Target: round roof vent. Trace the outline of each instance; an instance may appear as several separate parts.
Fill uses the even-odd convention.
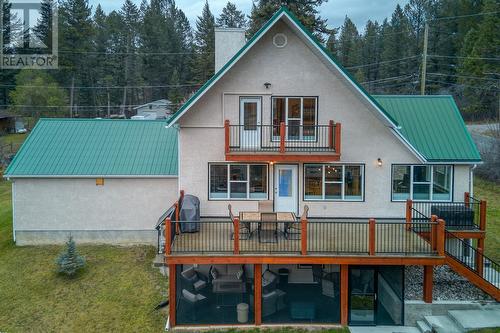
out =
[[[274,35],[273,39],[273,43],[276,47],[281,48],[285,47],[287,44],[287,37],[285,34],[281,33],[278,33]]]

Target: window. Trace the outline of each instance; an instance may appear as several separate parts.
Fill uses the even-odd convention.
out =
[[[334,200],[357,201],[363,201],[364,172],[364,165],[320,164],[306,164],[304,167],[304,200]]]
[[[392,200],[396,201],[410,199],[421,201],[451,201],[452,165],[393,165],[392,172]]]
[[[267,165],[255,164],[209,164],[209,199],[232,199],[236,200],[257,199],[267,199],[268,195],[267,186],[267,179],[268,169]]]
[[[317,98],[313,97],[272,97],[272,103],[273,135],[278,138],[279,134],[279,127],[281,122],[285,123],[287,127],[287,140],[314,140],[315,136],[317,116]]]

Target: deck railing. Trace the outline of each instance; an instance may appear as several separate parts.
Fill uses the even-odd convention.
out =
[[[500,288],[500,265],[488,257],[483,253],[483,249],[474,247],[468,242],[458,238],[450,232],[446,231],[447,240],[445,249],[447,254],[476,274],[493,285],[497,288]]]
[[[212,254],[232,255],[261,254],[319,255],[358,255],[371,256],[380,255],[419,256],[439,255],[444,252],[443,229],[439,229],[439,223],[435,221],[408,223],[404,221],[375,221],[375,219],[346,221],[330,220],[312,220],[267,222],[230,220],[203,220],[197,223],[180,221],[175,223],[167,217],[165,231],[165,253],[169,255]],[[179,225],[180,233],[171,233],[175,225]],[[261,224],[267,224],[266,228]]]
[[[331,152],[340,153],[340,138],[341,124],[332,121],[327,125],[287,125],[283,122],[276,125],[231,125],[227,119],[225,125],[225,129],[226,153],[235,152],[276,152],[280,153],[291,152]]]

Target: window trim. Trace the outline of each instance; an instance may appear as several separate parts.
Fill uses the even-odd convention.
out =
[[[301,131],[299,140],[291,140],[289,141],[304,142],[318,142],[318,131],[317,126],[319,125],[319,121],[318,117],[319,113],[319,96],[296,96],[292,95],[288,96],[276,96],[272,95],[271,98],[271,116],[270,120],[271,126],[273,125],[274,115],[275,115],[274,104],[274,100],[278,98],[285,98],[285,125],[288,126],[288,119],[289,121],[288,112],[288,100],[296,98],[296,99],[300,99],[300,118],[289,118],[292,120],[300,120],[300,125]],[[314,139],[304,139],[303,135],[304,111],[304,99],[308,98],[315,99],[315,115],[314,134]],[[272,135],[271,138],[272,142],[279,142],[279,136]],[[285,140],[288,141],[288,133],[285,134]]]
[[[416,202],[453,202],[454,198],[454,178],[455,174],[454,169],[455,165],[451,164],[414,164],[396,163],[391,165],[390,189],[391,187],[390,196],[391,202],[405,202],[409,199]],[[444,200],[438,200],[433,199],[434,195],[433,185],[434,175],[434,166],[449,166],[451,170],[450,189],[450,199]],[[410,197],[407,199],[394,199],[394,190],[393,186],[394,174],[394,167],[398,167],[396,166],[410,167]],[[413,182],[414,170],[414,166],[423,166],[430,167],[430,182]],[[430,199],[420,200],[422,199],[413,199],[413,184],[429,184],[430,188]]]
[[[364,163],[304,163],[302,173],[302,200],[305,202],[365,202],[365,179],[366,167]],[[314,165],[322,167],[322,199],[316,199],[306,198],[306,186],[305,184],[306,176],[305,174],[307,166],[314,166]],[[356,166],[361,167],[361,177],[362,181],[361,188],[361,199],[345,199],[345,170],[346,166]],[[342,168],[342,181],[325,181],[325,167],[328,165],[339,167],[340,165]],[[341,199],[325,199],[325,183],[336,184],[341,184]]]
[[[269,200],[269,163],[240,163],[218,162],[208,162],[208,182],[207,191],[208,201],[256,201]],[[220,166],[222,165],[227,166],[227,193],[225,198],[212,198],[210,189],[211,185],[211,165],[216,165]],[[258,165],[266,167],[266,197],[258,198],[250,198],[250,165]],[[230,180],[230,165],[242,165],[247,166],[247,181],[237,180]],[[248,184],[246,187],[246,198],[231,198],[231,183],[244,183]]]

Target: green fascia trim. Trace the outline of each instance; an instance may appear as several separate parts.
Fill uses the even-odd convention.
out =
[[[232,66],[236,59],[252,45],[254,41],[260,38],[269,27],[272,26],[279,17],[284,14],[299,27],[302,33],[309,37],[312,41],[327,57],[331,61],[357,86],[360,90],[379,110],[389,121],[393,123],[395,127],[399,126],[398,122],[363,88],[341,64],[337,62],[331,53],[318,41],[316,37],[305,28],[295,15],[284,6],[282,6],[259,30],[230,60],[191,97],[188,100],[180,109],[169,118],[168,125],[176,121],[179,116],[188,108],[195,99],[199,96],[216,80],[223,74],[228,67]]]

